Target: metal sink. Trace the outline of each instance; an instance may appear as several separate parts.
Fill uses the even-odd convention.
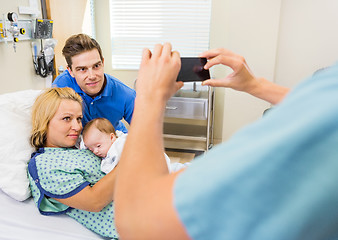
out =
[[[181,89],[176,92],[176,93],[173,97],[191,98],[208,98],[208,91],[201,91],[187,90]]]
[[[188,90],[180,89],[167,103],[165,114],[166,117],[180,118],[189,119],[194,119],[205,120],[207,119],[208,103],[208,91],[200,91]]]

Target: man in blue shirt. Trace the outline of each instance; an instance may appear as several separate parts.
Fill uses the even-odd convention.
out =
[[[126,133],[127,129],[121,120],[123,119],[130,124],[134,108],[134,102],[136,94],[135,90],[130,88],[117,79],[109,75],[104,73],[104,60],[101,49],[97,41],[84,34],[77,34],[68,38],[62,51],[67,63],[67,70],[56,78],[52,85],[58,87],[68,87],[72,88],[81,96],[84,101],[83,126],[92,119],[99,117],[107,118],[113,125],[115,129]]]

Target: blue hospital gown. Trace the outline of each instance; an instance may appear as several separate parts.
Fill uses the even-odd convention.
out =
[[[28,166],[28,173],[33,198],[41,214],[48,215],[60,214],[64,213],[71,217],[91,230],[102,236],[114,238],[118,238],[114,222],[114,215],[113,202],[109,204],[99,212],[90,212],[72,208],[58,202],[51,198],[67,198],[76,194],[88,185],[91,186],[100,180],[105,174],[100,171],[100,159],[88,150],[83,150],[64,148],[42,148],[33,154]]]
[[[241,240],[279,240],[304,239],[308,240],[325,239],[338,239],[338,64],[316,74],[293,90],[282,102],[258,121],[244,128],[232,137],[228,142],[218,145],[206,154],[192,163],[190,167],[178,177],[174,187],[175,199],[175,204],[178,214],[190,237],[196,240],[212,239]]]

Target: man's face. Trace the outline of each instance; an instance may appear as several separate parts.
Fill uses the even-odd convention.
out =
[[[97,49],[93,49],[79,54],[72,57],[72,63],[71,70],[68,66],[69,73],[75,78],[77,83],[84,92],[90,96],[93,97],[97,96],[102,89],[104,85],[104,59],[101,60],[99,53]]]

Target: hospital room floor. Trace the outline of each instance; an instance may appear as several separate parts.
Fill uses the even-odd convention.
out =
[[[203,154],[203,152],[192,152],[194,151],[189,152],[181,151],[177,151],[169,149],[168,148],[165,152],[168,156],[173,164],[173,162],[178,162],[182,163],[189,162],[199,155]]]

